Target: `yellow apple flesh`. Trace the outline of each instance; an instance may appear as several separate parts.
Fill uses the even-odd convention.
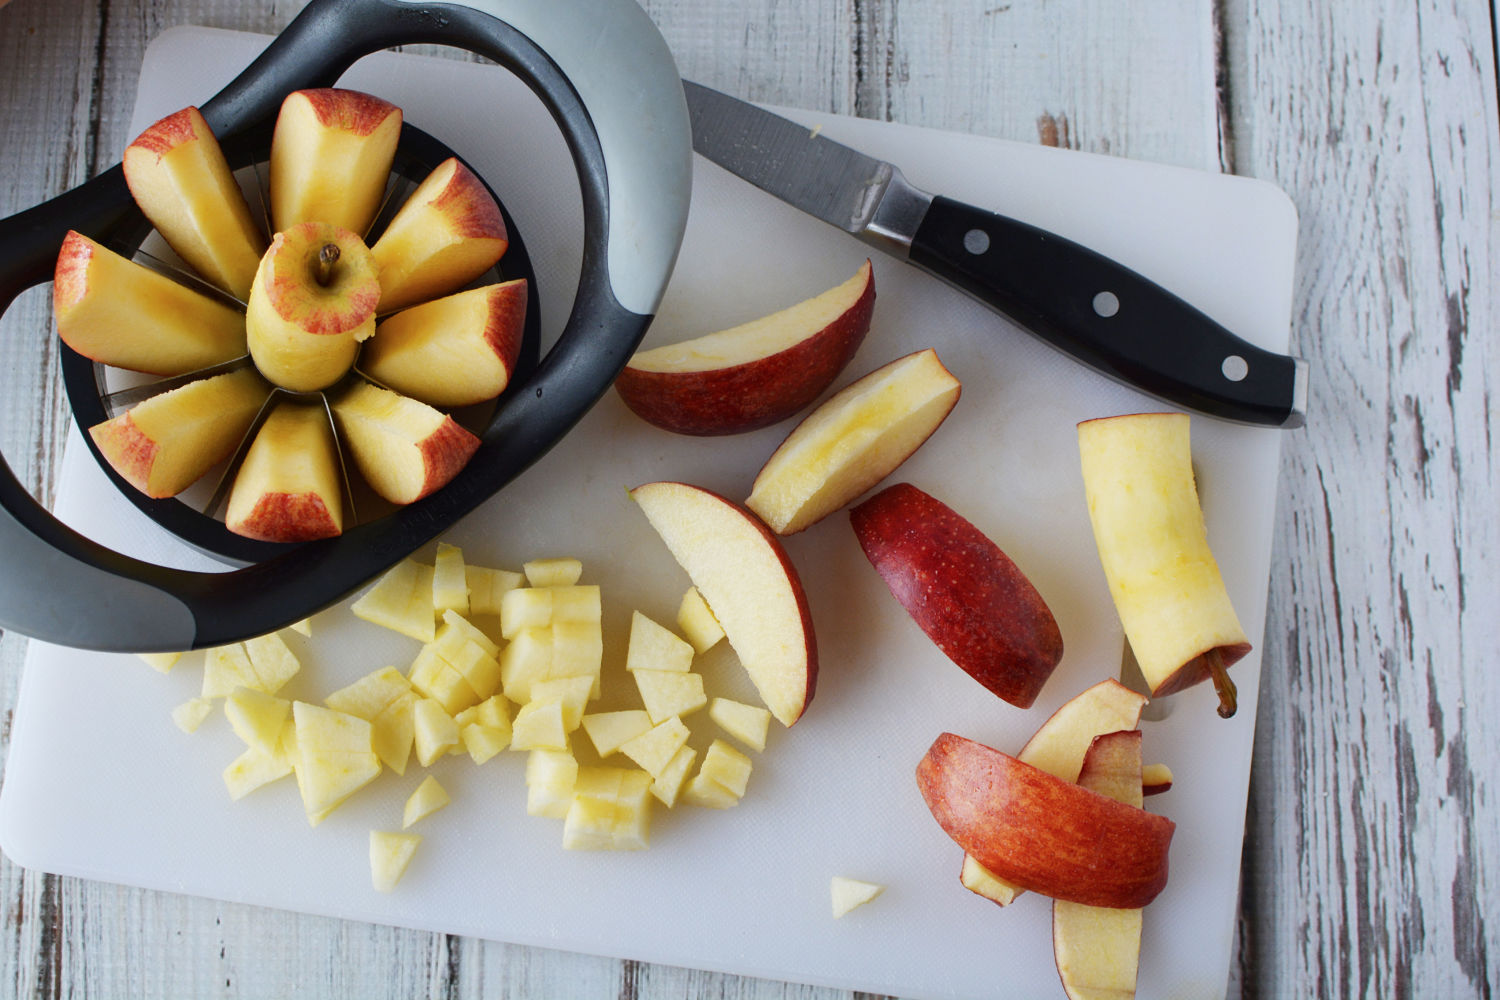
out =
[[[142,401],[127,412],[88,429],[98,449],[116,472],[147,496],[158,498],[176,495],[234,452],[252,425],[270,390],[253,369],[247,368],[195,381]]]
[[[245,302],[266,242],[235,180],[215,137],[197,107],[187,107],[151,125],[125,149],[121,166],[134,201],[175,252],[203,278]]]
[[[382,291],[381,310],[384,314],[455,292],[499,262],[508,246],[508,235],[500,209],[480,180],[456,159],[451,158],[441,164],[415,189],[371,249],[379,266]]]
[[[480,440],[449,417],[419,401],[361,381],[331,402],[341,435],[363,477],[380,496],[393,503],[407,504],[427,495],[450,481],[465,465],[478,446]]]
[[[256,273],[246,313],[249,352],[261,372],[276,385],[298,392],[320,390],[341,379],[352,367],[361,342],[373,335],[381,288],[373,255],[353,232],[328,224],[308,221],[276,234]]]
[[[409,308],[383,319],[359,360],[360,370],[372,379],[393,390],[437,407],[466,406],[494,398],[506,388],[519,358],[527,307],[527,283],[523,278],[457,293]]]
[[[614,383],[625,405],[648,422],[678,433],[700,435],[741,433],[778,422],[807,406],[840,374],[855,353],[869,331],[875,296],[872,267],[868,259],[852,278],[808,300],[741,325],[701,337],[636,353]]]
[[[69,231],[60,249],[54,277],[53,304],[59,335],[70,348],[84,356],[107,365],[164,376],[184,374],[243,357],[247,351],[244,314],[234,308],[115,253],[83,235]]]
[[[818,665],[812,618],[799,576],[780,541],[755,515],[729,500],[702,488],[675,482],[654,482],[637,487],[629,493],[712,609],[765,704],[782,725],[791,726],[801,716],[814,695]]]
[[[1174,413],[1148,413],[1089,420],[1078,425],[1081,464],[1089,512],[1099,556],[1123,628],[1153,696],[1171,694],[1212,677],[1221,697],[1220,715],[1233,714],[1233,686],[1224,670],[1251,649],[1232,605],[1209,544],[1191,462],[1188,415]]]
[[[846,505],[885,477],[917,450],[945,419],[959,398],[961,386],[930,348],[902,357],[872,372],[836,393],[807,416],[774,452],[758,473],[746,505],[779,535],[796,533]]]
[[[333,432],[325,410],[321,406],[282,402],[273,409],[259,429],[235,477],[226,512],[226,527],[236,533],[261,540],[281,542],[305,541],[339,535],[342,528],[341,477]]]
[[[291,92],[282,103],[273,134],[269,171],[271,212],[274,229],[280,233],[301,222],[316,221],[338,226],[364,237],[383,202],[402,125],[402,109],[373,95],[344,89],[320,88]]]

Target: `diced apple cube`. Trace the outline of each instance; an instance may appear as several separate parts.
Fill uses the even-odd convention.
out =
[[[690,587],[682,598],[677,615],[677,623],[684,636],[693,647],[696,653],[702,654],[726,637],[724,630],[696,587]]]
[[[648,712],[638,709],[586,714],[582,719],[582,725],[600,757],[607,757],[620,749],[621,745],[652,728]]]
[[[450,609],[462,615],[470,614],[470,595],[466,570],[461,549],[448,543],[438,542],[435,560],[433,582],[433,605],[436,615]]]
[[[408,678],[413,689],[425,697],[435,700],[451,715],[479,702],[478,696],[458,668],[444,659],[438,650],[436,643],[428,643],[420,649],[408,673]]]
[[[508,739],[511,726],[510,706],[506,698],[499,693],[491,696],[477,706],[475,721],[482,725],[505,731]]]
[[[744,797],[753,763],[749,757],[737,750],[724,740],[715,739],[706,751],[699,773],[739,797]]]
[[[432,775],[427,775],[404,804],[402,829],[410,828],[413,824],[447,805],[451,800],[447,792]]]
[[[548,678],[585,676],[596,677],[601,672],[603,651],[601,630],[598,622],[562,621],[551,624],[553,657]]]
[[[674,716],[684,716],[707,705],[702,676],[697,673],[638,669],[633,674],[645,708],[654,725]]]
[[[531,687],[534,682],[547,679],[551,674],[553,655],[552,628],[546,625],[523,628],[515,633],[500,655],[502,692],[509,701],[523,704],[531,700]]]
[[[575,558],[549,558],[528,561],[522,566],[529,585],[534,588],[565,586],[575,585],[582,574],[583,567],[581,561]]]
[[[224,701],[225,714],[235,734],[250,748],[269,756],[276,755],[284,725],[291,712],[291,701],[243,687],[235,690]]]
[[[287,626],[290,630],[309,638],[312,636],[312,629],[311,618],[306,618]]]
[[[689,746],[681,746],[676,752],[670,761],[652,783],[651,791],[654,796],[669,808],[675,806],[696,756],[696,750]]]
[[[409,681],[396,668],[387,666],[364,676],[352,683],[329,694],[324,700],[327,707],[371,721],[404,694],[409,693],[412,689]]]
[[[565,850],[612,850],[614,846],[614,831],[617,825],[627,820],[627,810],[615,801],[586,795],[575,794],[564,817],[563,846]]]
[[[640,612],[633,612],[626,658],[626,670],[633,672],[641,669],[686,672],[691,670],[694,651],[693,646]]]
[[[500,687],[500,667],[498,661],[482,645],[459,633],[449,633],[446,641],[440,628],[439,638],[432,645],[438,656],[461,675],[474,697],[473,705],[490,696]]]
[[[771,715],[768,709],[716,696],[709,704],[709,715],[723,730],[749,748],[759,752],[765,749]]]
[[[276,632],[245,641],[244,646],[256,678],[256,684],[244,685],[273,695],[300,671],[300,663],[282,637]]]
[[[564,822],[563,848],[573,850],[639,850],[648,846],[650,806],[649,791],[653,780],[645,772],[629,769],[606,767],[579,768],[573,799]]]
[[[851,910],[872,900],[885,891],[883,885],[845,877],[836,876],[831,879],[830,888],[832,914],[834,918],[840,918]]]
[[[562,706],[563,728],[568,734],[578,729],[592,686],[592,676],[577,676],[553,678],[533,683],[531,693],[533,700],[540,701],[558,700]]]
[[[503,594],[523,586],[524,577],[518,573],[499,569],[469,565],[464,568],[469,594],[469,614],[474,615],[500,615]]]
[[[429,698],[418,699],[413,708],[414,744],[418,762],[426,768],[450,750],[459,745],[460,738],[457,726],[453,718],[436,699]]]
[[[180,704],[173,709],[171,715],[173,722],[184,732],[190,734],[196,731],[212,712],[213,708],[213,702],[211,698],[199,696]]]
[[[205,651],[204,668],[201,695],[206,698],[225,697],[240,687],[258,688],[259,681],[244,645],[240,642],[224,646],[211,648]]]
[[[602,619],[602,606],[601,591],[598,585],[573,585],[548,588],[552,595],[552,615],[551,620],[553,624],[568,622],[599,624]]]
[[[687,741],[690,734],[688,729],[677,716],[671,716],[646,732],[624,743],[619,750],[654,778],[659,777]]]
[[[450,630],[459,634],[479,645],[491,658],[499,655],[500,647],[497,643],[460,613],[450,609],[441,613],[442,625],[435,639],[441,640],[443,633]]]
[[[254,747],[247,747],[245,751],[224,769],[222,776],[232,801],[237,801],[256,789],[292,773],[292,762],[282,753],[266,753]]]
[[[507,640],[514,639],[522,630],[542,627],[552,624],[552,590],[548,588],[528,588],[524,587],[512,590],[504,594],[501,600],[500,620],[502,637]]]
[[[161,652],[159,653],[143,653],[137,654],[143,661],[159,672],[164,673],[170,672],[183,656],[183,652]]]
[[[299,701],[293,703],[293,718],[296,729],[296,777],[309,821],[315,826],[355,791],[372,781],[379,773],[382,764],[372,748],[372,726],[368,721],[337,711]]]
[[[511,749],[522,750],[546,749],[563,750],[568,749],[567,732],[564,723],[564,706],[559,698],[544,700],[532,700],[521,707],[512,723]]]
[[[508,747],[510,741],[509,732],[477,723],[472,723],[461,728],[460,735],[463,746],[475,764],[480,765],[486,762]]]
[[[525,779],[527,787],[527,814],[561,819],[566,816],[572,800],[579,767],[575,758],[567,751],[537,749],[531,751],[527,761]]]
[[[384,893],[392,892],[408,867],[422,839],[421,835],[378,831],[371,831],[369,849],[373,888]]]
[[[688,780],[682,794],[683,801],[702,807],[718,809],[727,809],[738,805],[740,800],[733,792],[709,778],[705,777],[701,771]]]
[[[432,603],[434,568],[406,559],[395,565],[370,589],[350,607],[357,617],[424,642],[430,642],[435,637],[436,613]]]

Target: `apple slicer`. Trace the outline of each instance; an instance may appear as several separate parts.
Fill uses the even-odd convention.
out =
[[[236,80],[199,107],[234,169],[264,164],[280,101],[292,90],[331,86],[360,57],[400,44],[430,43],[461,48],[501,64],[522,79],[546,105],[566,142],[578,175],[584,225],[581,276],[569,317],[555,344],[539,359],[536,299],[529,306],[521,364],[491,411],[469,418],[481,444],[463,470],[448,484],[414,503],[368,517],[333,538],[295,544],[254,541],[228,532],[209,501],[200,509],[177,499],[149,500],[100,463],[126,496],[165,530],[239,568],[197,573],[146,563],[107,548],[68,528],[39,505],[0,461],[0,546],[10,566],[27,569],[0,577],[0,627],[70,646],[121,651],[177,650],[222,644],[275,630],[335,602],[433,538],[521,473],[559,440],[607,390],[644,335],[665,291],[686,224],[692,168],[689,122],[680,79],[665,41],[634,0],[488,0],[420,5],[402,0],[313,0]],[[152,233],[116,167],[47,203],[0,221],[0,311],[28,288],[50,281],[62,239],[72,229],[117,250],[135,251]],[[66,387],[75,418],[85,428],[112,416],[124,401],[163,386],[120,387],[101,366],[60,344]],[[404,125],[392,174],[416,182],[452,153],[418,129]],[[504,277],[535,280],[518,234],[507,214],[511,245],[498,267]]]

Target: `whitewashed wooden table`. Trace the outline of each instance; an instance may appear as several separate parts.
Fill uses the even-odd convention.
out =
[[[797,4],[764,0],[649,0],[684,74],[746,98],[1256,176],[1284,186],[1302,213],[1292,346],[1312,363],[1310,425],[1285,439],[1254,768],[1244,852],[1239,950],[1224,991],[1231,996],[1492,997],[1500,986],[1500,671],[1500,521],[1491,401],[1498,389],[1495,341],[1500,329],[1500,141],[1493,4],[1475,0],[882,0]],[[0,859],[4,932],[0,995],[137,996],[837,997],[832,991],[320,919],[25,872]],[[266,32],[280,30],[301,5],[264,0],[14,0],[0,12],[0,217],[43,200],[112,165],[123,149],[143,47],[164,28],[187,23]],[[68,424],[44,290],[32,291],[0,321],[0,449],[22,483],[48,501]],[[0,750],[5,744],[26,639],[0,638]]]

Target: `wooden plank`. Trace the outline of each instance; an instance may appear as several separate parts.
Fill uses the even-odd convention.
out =
[[[1312,361],[1309,427],[1286,438],[1277,561],[1286,571],[1273,579],[1246,856],[1240,976],[1247,996],[1492,996],[1500,979],[1494,900],[1500,892],[1500,765],[1495,754],[1500,693],[1491,666],[1500,607],[1492,404],[1496,389],[1500,262],[1495,193],[1500,187],[1492,6],[1456,0],[1331,5],[1310,0],[1233,0],[1226,4],[1233,159],[1235,170],[1277,181],[1291,193],[1303,217],[1293,343]]]

